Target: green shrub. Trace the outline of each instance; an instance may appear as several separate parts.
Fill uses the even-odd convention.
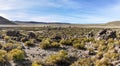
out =
[[[13,49],[20,47],[20,44],[16,44],[8,43],[3,45],[3,49],[7,51],[8,52],[12,50]]]
[[[43,40],[40,44],[40,48],[45,49],[52,47],[51,46],[51,42],[50,41],[46,39],[47,40]]]
[[[72,40],[68,39],[67,40],[63,39],[60,41],[60,44],[65,45],[72,45]]]
[[[11,38],[9,36],[5,36],[4,39],[6,41],[7,41]]]
[[[51,42],[51,46],[55,48],[59,48],[60,46],[61,45],[57,42],[53,42],[52,44]]]
[[[12,50],[8,53],[8,57],[11,57],[11,59],[19,61],[25,58],[24,53],[24,51],[18,49],[14,49]]]
[[[95,66],[113,66],[109,61],[109,59],[105,58],[100,59],[102,60],[97,60],[95,64]]]
[[[104,54],[104,57],[110,59],[108,60],[114,61],[119,60],[120,56],[120,54],[118,53],[110,52],[108,52]]]
[[[31,41],[26,41],[25,44],[25,46],[31,46],[31,47],[36,45]]]
[[[53,42],[49,39],[47,39],[43,40],[40,44],[40,48],[45,49],[52,48],[56,48],[60,47],[60,44],[57,42]]]
[[[0,50],[0,63],[2,63],[6,61],[5,58],[4,58],[7,53],[5,50]]]
[[[68,63],[69,59],[68,54],[66,51],[62,50],[61,51],[60,50],[58,54],[54,54],[50,56],[47,58],[46,59],[46,63],[49,65],[53,65],[61,63],[61,64],[64,63],[62,64],[67,63]]]
[[[38,61],[34,61],[32,64],[32,66],[42,66],[42,64]]]
[[[78,49],[85,49],[85,44],[81,43],[75,43],[77,44],[73,44],[73,48],[74,47]]]
[[[79,60],[70,65],[71,66],[94,66],[94,63],[92,59],[90,58],[80,58]]]

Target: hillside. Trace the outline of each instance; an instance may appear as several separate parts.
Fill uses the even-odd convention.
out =
[[[15,23],[1,16],[0,17],[0,25],[15,25]]]
[[[120,25],[120,21],[112,21],[110,22],[109,22],[105,25],[109,25],[118,26]]]

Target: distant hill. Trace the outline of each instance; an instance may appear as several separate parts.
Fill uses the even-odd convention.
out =
[[[0,17],[0,25],[15,25],[15,23],[1,16]]]
[[[15,23],[20,24],[69,24],[71,23],[67,23],[57,22],[42,22],[30,21],[14,21]]]
[[[115,25],[115,26],[119,25],[120,27],[120,21],[112,21],[105,24],[108,25]]]

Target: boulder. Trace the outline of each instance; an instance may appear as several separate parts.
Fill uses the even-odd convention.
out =
[[[94,36],[93,32],[89,32],[87,35],[87,38],[90,38]]]
[[[36,34],[35,33],[31,31],[32,32],[28,32],[28,37],[31,38],[36,38]]]
[[[116,37],[116,31],[115,31],[108,29],[102,29],[104,30],[100,30],[97,35],[97,39],[99,40],[100,39],[108,40],[110,38],[115,39]]]
[[[59,42],[62,38],[60,36],[56,36],[52,38],[50,38],[54,41],[55,41]]]
[[[12,30],[10,30],[6,32],[6,35],[9,36],[17,36],[17,37],[21,36],[21,35],[20,31]]]

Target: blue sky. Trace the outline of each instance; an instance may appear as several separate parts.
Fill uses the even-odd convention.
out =
[[[3,16],[11,20],[31,21],[49,22],[63,22],[79,24],[86,24],[101,23],[105,23],[111,21],[116,21],[120,20],[120,0],[0,0],[0,16]]]

